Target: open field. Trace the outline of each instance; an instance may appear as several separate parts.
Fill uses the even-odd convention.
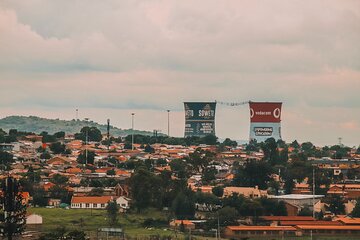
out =
[[[48,232],[62,226],[71,229],[83,230],[93,239],[95,239],[97,229],[103,227],[108,227],[106,212],[105,210],[66,209],[54,208],[29,208],[27,212],[39,214],[43,217],[43,226],[37,231]],[[151,236],[158,236],[163,237],[168,236],[174,239],[186,239],[185,235],[179,232],[175,233],[168,225],[168,217],[166,213],[152,209],[140,214],[135,213],[121,214],[118,221],[128,237],[140,239],[148,238]],[[356,240],[360,239],[360,236],[314,236],[313,240]],[[287,237],[281,238],[271,237],[261,237],[251,238],[248,240],[262,240],[266,239],[273,240],[310,240],[311,238],[306,236],[302,237]],[[142,225],[145,220],[150,218],[158,220],[157,228],[146,228]],[[203,237],[193,236],[192,239],[212,239],[208,237]]]
[[[51,208],[29,208],[28,213],[35,213],[41,215],[43,218],[43,225],[39,231],[48,232],[53,230],[61,226],[71,229],[83,230],[90,235],[94,235],[97,229],[103,227],[109,227],[106,217],[106,211],[104,210],[69,209]],[[120,225],[124,230],[126,234],[133,237],[140,236],[160,235],[161,236],[173,236],[175,239],[175,232],[168,228],[168,219],[166,215],[159,211],[154,210],[150,210],[140,214],[133,213],[123,214],[120,215],[119,220]],[[159,228],[144,228],[142,225],[144,220],[150,218],[164,222],[164,225],[159,224]],[[183,234],[176,233],[179,238]]]

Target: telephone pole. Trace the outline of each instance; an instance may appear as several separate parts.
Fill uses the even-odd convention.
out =
[[[170,137],[170,110],[167,110],[167,118],[168,122],[167,120],[168,124],[167,128],[168,127],[167,131],[168,129],[167,134],[168,132],[168,137]]]
[[[132,150],[134,150],[134,117],[135,113],[131,113],[132,117]]]

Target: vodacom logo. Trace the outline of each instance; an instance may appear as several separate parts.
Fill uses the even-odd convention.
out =
[[[250,108],[250,117],[253,118],[254,116],[254,112],[253,108]]]
[[[279,108],[276,108],[273,112],[273,116],[276,118],[280,118],[280,114],[281,112]]]

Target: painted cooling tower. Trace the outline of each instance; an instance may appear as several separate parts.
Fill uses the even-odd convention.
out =
[[[249,102],[250,110],[250,140],[254,139],[258,142],[262,142],[269,138],[273,137],[276,141],[281,139],[281,112],[282,102]]]
[[[216,102],[184,102],[185,112],[185,137],[192,136],[197,136],[202,137],[211,134],[215,135],[215,114]]]

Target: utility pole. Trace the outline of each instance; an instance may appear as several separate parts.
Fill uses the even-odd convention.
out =
[[[132,150],[134,150],[134,117],[135,113],[131,113],[132,117]]]
[[[88,163],[88,145],[87,147],[88,143],[88,126],[86,129],[85,144],[85,165],[89,164]]]
[[[219,218],[219,214],[217,211],[217,220],[218,230],[217,228],[218,238],[220,240],[221,239],[220,232],[220,227]]]
[[[78,121],[78,109],[76,109],[76,121]]]
[[[110,158],[110,119],[107,119],[107,137],[108,145],[107,143],[108,155],[108,161]]]
[[[107,119],[107,132],[108,146],[107,145],[108,149],[108,153],[109,152],[110,146],[110,119]]]
[[[167,110],[167,116],[168,120],[167,118],[168,122],[168,129],[167,134],[168,132],[168,137],[170,137],[170,110]]]
[[[315,169],[313,165],[313,197],[312,201],[313,207],[313,218],[315,218]]]

